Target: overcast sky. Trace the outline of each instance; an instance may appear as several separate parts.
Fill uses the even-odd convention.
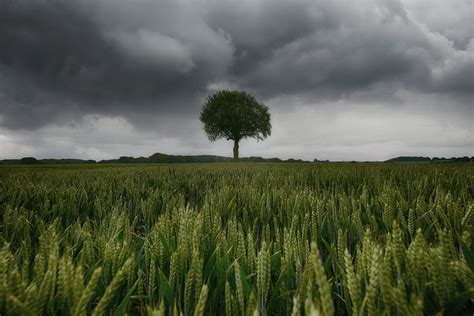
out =
[[[122,156],[148,156],[155,152],[174,154],[214,154],[231,156],[232,144],[225,141],[209,143],[198,118],[206,96],[219,89],[236,89],[249,91],[269,107],[272,117],[272,135],[264,141],[243,140],[240,147],[242,156],[344,160],[382,160],[401,155],[444,156],[474,156],[474,0],[285,0],[239,1],[219,0],[0,0],[0,159],[22,157],[107,159]]]

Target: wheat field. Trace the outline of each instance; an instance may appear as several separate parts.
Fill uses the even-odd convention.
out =
[[[0,315],[351,315],[391,315],[472,314],[474,303],[474,166],[470,164],[236,164],[45,166],[0,166]]]

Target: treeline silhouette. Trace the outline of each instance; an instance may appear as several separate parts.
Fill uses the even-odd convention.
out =
[[[433,163],[454,162],[474,162],[474,157],[466,157],[468,156],[461,157],[441,158],[437,157],[429,158],[429,157],[407,156],[401,156],[385,161],[388,162],[428,162]]]
[[[161,153],[156,153],[148,157],[140,157],[136,158],[127,156],[123,156],[117,159],[103,160],[98,161],[92,160],[70,159],[37,159],[33,157],[26,157],[19,159],[6,159],[0,161],[1,164],[90,164],[97,163],[101,164],[120,163],[209,163],[230,162],[234,159],[227,157],[211,155],[169,155]],[[274,162],[305,163],[309,163],[309,161],[298,159],[291,159],[283,160],[279,158],[246,157],[245,157],[240,157],[239,162]]]
[[[140,157],[136,158],[127,156],[123,156],[117,159],[103,160],[98,161],[94,160],[70,159],[37,159],[33,157],[26,157],[19,159],[10,159],[0,160],[0,164],[86,164],[137,163],[216,163],[231,162],[234,160],[230,157],[226,157],[213,155],[169,155],[161,153],[156,153],[148,157]],[[384,161],[391,163],[412,163],[416,162],[423,163],[474,162],[474,157],[455,157],[449,158],[406,156],[402,156]],[[299,163],[310,163],[310,161],[290,158],[285,160],[278,158],[246,157],[240,157],[239,162],[254,162]],[[313,159],[312,163],[345,162],[358,162],[356,161],[334,161]]]

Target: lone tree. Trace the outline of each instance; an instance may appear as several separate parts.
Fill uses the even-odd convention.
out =
[[[208,97],[207,101],[203,107],[200,117],[201,122],[204,124],[204,129],[208,137],[211,142],[221,138],[234,141],[233,157],[236,162],[239,156],[239,140],[246,138],[255,138],[261,141],[271,134],[270,114],[268,111],[268,107],[263,104],[258,102],[253,96],[246,92],[242,91],[235,91],[221,90]]]

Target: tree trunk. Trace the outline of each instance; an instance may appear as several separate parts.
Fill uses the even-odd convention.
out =
[[[234,161],[238,161],[239,153],[239,143],[238,145],[239,141],[238,140],[234,140],[233,155],[233,159]]]

